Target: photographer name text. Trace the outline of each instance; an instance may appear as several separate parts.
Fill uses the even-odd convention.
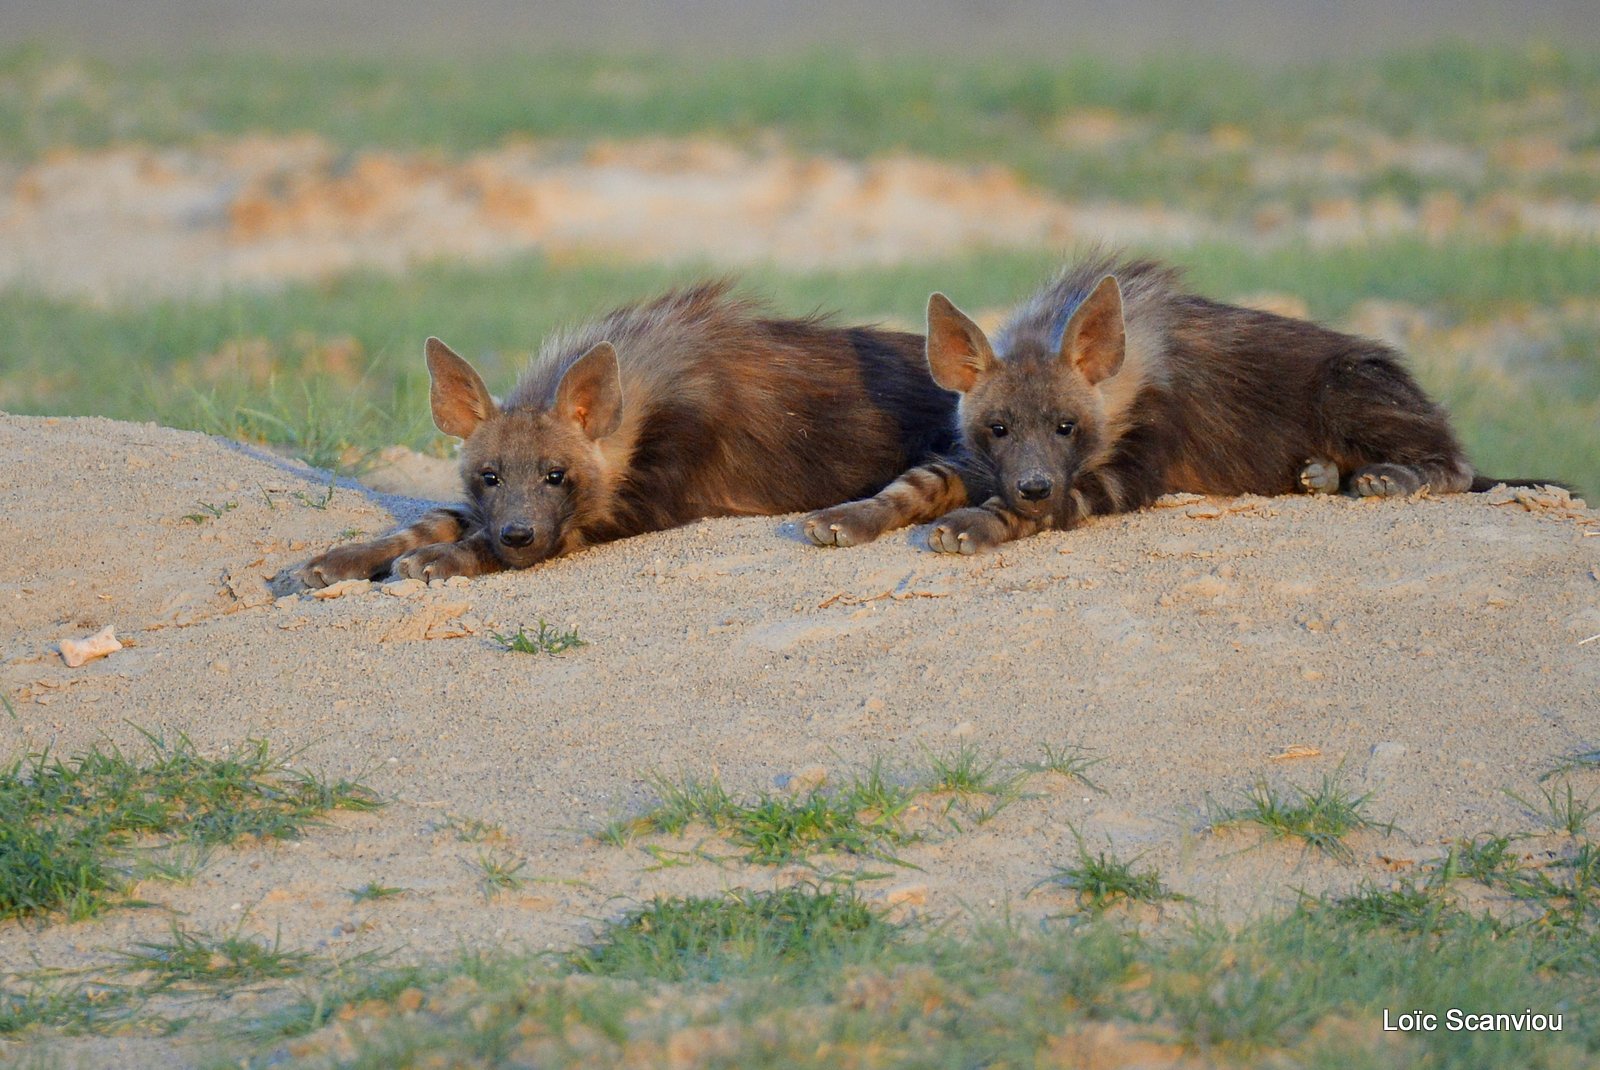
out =
[[[1435,1032],[1441,1029],[1450,1032],[1472,1031],[1493,1032],[1558,1032],[1563,1030],[1563,1013],[1550,1014],[1534,1012],[1531,1008],[1515,1013],[1475,1013],[1451,1007],[1442,1014],[1419,1010],[1395,1012],[1385,1009],[1383,1013],[1383,1027],[1384,1031]]]

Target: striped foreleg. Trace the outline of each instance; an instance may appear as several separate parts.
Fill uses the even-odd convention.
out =
[[[929,536],[929,548],[939,552],[971,555],[1034,534],[1046,525],[1048,518],[1036,519],[1021,515],[1007,506],[998,495],[975,507],[958,509],[941,517]]]
[[[810,541],[820,546],[852,546],[872,541],[888,531],[909,525],[928,522],[966,504],[969,500],[967,483],[956,466],[948,461],[937,461],[907,471],[873,497],[850,502],[814,512],[803,523],[804,533]]]
[[[376,579],[388,573],[397,558],[422,547],[443,543],[455,543],[463,537],[468,527],[465,515],[456,509],[440,508],[429,512],[413,524],[378,539],[337,547],[311,559],[299,569],[299,578],[309,587],[320,588],[345,579]]]

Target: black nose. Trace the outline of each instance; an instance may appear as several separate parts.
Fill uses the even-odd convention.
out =
[[[523,524],[510,523],[505,525],[500,529],[499,536],[500,541],[508,547],[519,548],[528,546],[534,540],[534,532],[532,528]]]
[[[1053,488],[1051,481],[1041,476],[1031,476],[1020,480],[1017,484],[1017,490],[1023,499],[1031,501],[1043,500],[1050,496]]]

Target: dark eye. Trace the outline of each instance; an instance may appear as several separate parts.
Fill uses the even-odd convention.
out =
[[[561,469],[552,469],[546,474],[545,479],[547,483],[553,486],[559,486],[564,482],[566,473]]]
[[[1064,420],[1058,423],[1056,430],[1057,434],[1064,436],[1068,436],[1074,433],[1077,425],[1075,421],[1069,420]]]
[[[493,487],[499,485],[500,481],[498,474],[491,470],[486,470],[480,473],[480,478],[484,486],[489,487]]]
[[[1005,424],[997,423],[990,426],[990,430],[993,436],[997,438],[1004,438],[1009,432]]]

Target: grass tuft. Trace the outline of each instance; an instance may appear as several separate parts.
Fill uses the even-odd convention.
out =
[[[947,817],[957,810],[978,824],[984,824],[1008,806],[1022,798],[1021,784],[1028,774],[1020,768],[1001,773],[1002,761],[997,757],[985,757],[979,747],[963,742],[954,750],[943,754],[927,753],[928,771],[919,785],[920,790],[928,794],[947,796],[943,812]]]
[[[550,625],[541,618],[536,632],[531,634],[521,627],[513,634],[491,633],[491,637],[504,651],[528,654],[545,654],[557,656],[569,650],[588,645],[587,641],[580,638],[576,628],[562,629]]]
[[[528,865],[528,859],[508,852],[492,851],[480,851],[476,857],[476,865],[481,874],[480,880],[485,898],[490,899],[501,892],[518,891],[525,887],[530,879],[522,874]]]
[[[47,1028],[64,1035],[101,1035],[137,1032],[149,1035],[168,1035],[183,1028],[183,1020],[142,1012],[147,994],[135,987],[99,982],[45,982],[35,980],[25,989],[14,990],[0,987],[0,1038],[13,1037],[33,1028]]]
[[[880,762],[835,788],[819,787],[800,795],[763,793],[748,801],[734,799],[716,779],[683,778],[675,781],[656,773],[649,779],[659,801],[643,814],[610,823],[595,835],[604,842],[622,847],[638,836],[653,833],[680,834],[693,824],[704,824],[744,849],[743,860],[758,864],[776,865],[808,858],[815,854],[843,853],[903,864],[891,851],[917,838],[904,822],[914,792],[891,781]]]
[[[1383,888],[1366,881],[1352,894],[1329,899],[1309,899],[1302,902],[1301,909],[1326,911],[1329,917],[1366,929],[1381,927],[1409,933],[1435,933],[1441,931],[1460,915],[1442,892],[1442,884],[1437,882],[1418,883],[1407,880],[1389,888]]]
[[[1579,799],[1570,779],[1563,777],[1559,785],[1539,784],[1541,800],[1536,802],[1510,791],[1506,793],[1552,827],[1576,838],[1584,833],[1591,818],[1600,813],[1600,792]]]
[[[434,828],[451,833],[458,842],[471,843],[498,842],[507,838],[503,826],[482,819],[451,814]]]
[[[113,746],[96,748],[68,761],[40,753],[18,760],[0,774],[0,919],[60,913],[75,921],[101,910],[126,888],[130,877],[149,875],[183,879],[205,865],[205,848],[251,839],[295,839],[331,809],[371,809],[383,804],[377,795],[359,781],[326,779],[288,766],[297,754],[275,755],[264,740],[249,740],[221,758],[204,757],[186,735],[171,743],[144,732],[151,753],[141,762]],[[129,855],[135,845],[155,849]]]
[[[869,907],[853,889],[827,890],[799,886],[772,892],[732,891],[720,897],[672,899],[658,898],[609,925],[594,944],[575,953],[569,960],[572,969],[592,975],[663,980],[715,979],[735,969],[769,969],[829,959],[850,951],[881,948],[897,939],[900,929]]]
[[[140,987],[148,993],[177,988],[216,991],[303,975],[314,961],[308,952],[284,948],[278,935],[270,943],[243,935],[242,928],[222,935],[184,928],[174,921],[167,941],[137,941],[132,950],[118,951],[114,972],[144,975]]]
[[[1591,749],[1570,754],[1562,758],[1549,770],[1538,778],[1543,781],[1575,771],[1600,769],[1600,749]]]
[[[745,849],[744,859],[755,864],[779,865],[815,854],[844,853],[893,859],[886,849],[902,841],[901,833],[892,822],[879,817],[866,817],[849,792],[830,794],[818,790],[798,799],[769,794],[739,808],[731,824],[731,840]]]
[[[1098,914],[1122,902],[1158,903],[1165,901],[1186,901],[1187,897],[1167,889],[1154,870],[1134,871],[1138,858],[1125,861],[1116,857],[1108,844],[1106,849],[1091,855],[1081,835],[1074,829],[1077,857],[1072,863],[1059,867],[1032,887],[1054,886],[1073,892],[1079,909]]]
[[[354,902],[360,903],[392,898],[405,894],[406,889],[393,886],[387,886],[375,881],[370,881],[365,885],[346,890]]]
[[[1445,857],[1438,865],[1436,881],[1442,884],[1456,878],[1471,879],[1487,885],[1494,885],[1514,880],[1522,870],[1521,859],[1513,847],[1514,840],[1510,837],[1496,834],[1486,834],[1467,839],[1460,839],[1451,844]]]
[[[1102,762],[1103,758],[1090,756],[1082,745],[1068,744],[1058,747],[1046,742],[1043,746],[1044,756],[1038,761],[1021,763],[1018,768],[1027,773],[1052,773],[1078,781],[1096,791],[1102,790],[1087,776],[1087,770]]]
[[[197,525],[201,525],[212,519],[219,518],[238,507],[238,501],[228,501],[218,505],[203,501],[197,503],[200,512],[185,515],[183,519],[187,520]]]
[[[1262,779],[1243,792],[1242,806],[1215,811],[1210,822],[1213,829],[1252,824],[1267,830],[1274,839],[1298,839],[1310,848],[1346,862],[1354,857],[1343,839],[1353,832],[1375,829],[1388,833],[1394,830],[1394,824],[1374,822],[1363,813],[1371,794],[1354,795],[1330,774],[1315,789],[1293,788],[1293,799]]]

